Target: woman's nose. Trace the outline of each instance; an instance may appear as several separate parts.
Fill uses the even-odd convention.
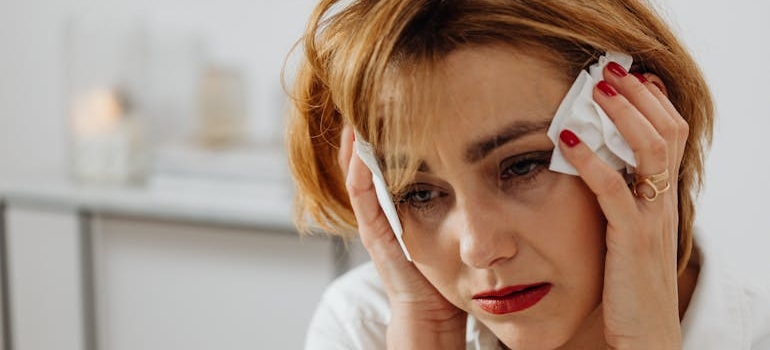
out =
[[[461,258],[465,264],[477,268],[491,268],[512,258],[517,254],[518,246],[514,227],[510,223],[510,219],[493,205],[479,205],[469,204],[463,206],[459,211],[460,229],[459,234],[460,240],[459,244]]]

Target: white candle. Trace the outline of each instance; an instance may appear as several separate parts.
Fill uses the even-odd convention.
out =
[[[135,179],[139,174],[138,151],[138,143],[139,131],[135,119],[127,116],[119,96],[115,91],[108,89],[94,89],[77,96],[73,106],[72,117],[74,138],[73,147],[74,175],[79,181],[91,183],[125,183]]]

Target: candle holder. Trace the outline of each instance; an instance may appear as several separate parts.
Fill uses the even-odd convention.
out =
[[[201,145],[206,148],[222,150],[242,142],[245,136],[243,131],[246,127],[246,96],[244,84],[238,71],[234,68],[218,67],[212,65],[205,70],[201,78],[199,96],[199,123],[196,137]]]
[[[144,83],[147,56],[146,31],[141,21],[120,20],[102,17],[72,19],[68,24],[65,33],[65,59],[70,132],[71,174],[76,182],[91,184],[113,184],[122,185],[142,182],[146,176],[146,151],[143,147],[142,90]]]
[[[124,184],[141,182],[143,178],[142,158],[144,153],[141,147],[143,143],[141,126],[137,115],[132,113],[127,96],[118,89],[96,88],[84,92],[75,98],[72,112],[73,148],[73,175],[79,182],[109,184]]]

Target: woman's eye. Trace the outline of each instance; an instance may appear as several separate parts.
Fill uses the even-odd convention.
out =
[[[527,174],[538,166],[538,163],[530,161],[524,161],[518,162],[513,164],[505,169],[504,175],[509,176],[522,176]]]
[[[500,178],[504,180],[521,179],[536,175],[541,170],[547,167],[550,160],[550,156],[551,152],[533,152],[511,157],[503,161],[500,166],[501,170]]]
[[[411,199],[416,202],[426,202],[433,198],[437,195],[437,191],[425,190],[419,190],[421,191],[416,191],[411,194]]]
[[[406,193],[400,196],[398,200],[398,204],[405,204],[418,209],[422,209],[429,208],[436,199],[443,196],[442,192],[435,188],[431,188],[427,186],[414,186],[406,191]]]

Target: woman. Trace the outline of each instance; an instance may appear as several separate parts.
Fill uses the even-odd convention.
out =
[[[308,231],[307,218],[326,231],[343,235],[357,231],[373,262],[349,273],[329,287],[314,318],[307,341],[308,349],[770,349],[770,312],[764,289],[726,277],[705,245],[694,243],[694,199],[702,181],[704,152],[711,138],[713,111],[709,92],[697,66],[668,28],[642,0],[523,1],[481,0],[360,0],[345,4],[329,0],[318,5],[304,39],[305,56],[296,79],[288,135],[292,169],[298,188],[298,224]],[[571,91],[589,66],[598,67],[588,91],[600,114],[606,115],[633,157],[623,167],[610,166],[599,150],[611,142],[555,122],[571,102]],[[396,222],[388,222],[389,201],[378,202],[375,184],[381,169],[398,215]],[[353,129],[359,134],[357,142],[372,144],[375,167],[367,167],[353,148]],[[607,52],[627,53],[635,62],[629,68],[615,62],[596,63]],[[574,168],[576,176],[549,170],[560,159]]]

